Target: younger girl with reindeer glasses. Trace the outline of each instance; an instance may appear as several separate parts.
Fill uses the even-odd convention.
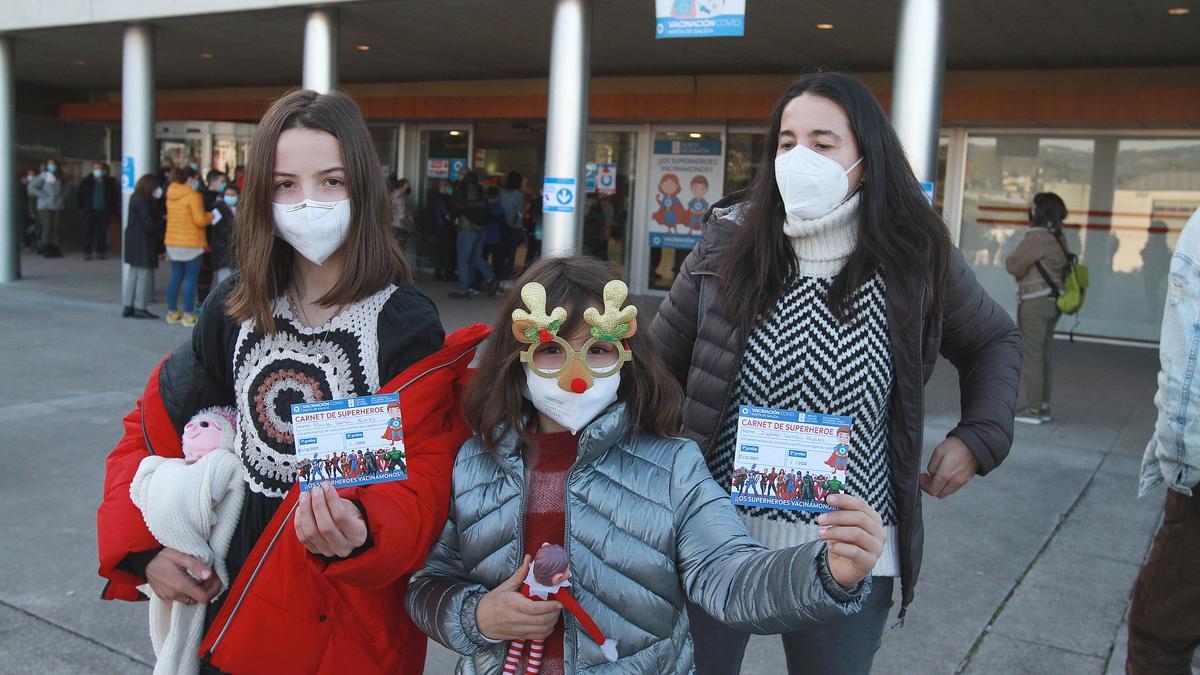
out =
[[[461,448],[454,467],[450,519],[421,571],[413,576],[406,601],[413,620],[434,639],[463,655],[467,673],[576,673],[614,660],[620,673],[689,673],[694,665],[685,603],[690,600],[727,624],[758,633],[780,633],[856,611],[886,537],[878,514],[859,498],[837,495],[839,511],[823,515],[824,540],[773,552],[748,536],[725,491],[713,480],[695,443],[675,437],[680,423],[681,393],[638,328],[637,308],[626,304],[627,290],[613,266],[588,258],[554,258],[535,263],[517,283],[520,293],[509,295],[466,396],[464,411],[476,435]],[[559,575],[538,574],[543,557],[530,561],[547,544],[564,548],[569,562]]]

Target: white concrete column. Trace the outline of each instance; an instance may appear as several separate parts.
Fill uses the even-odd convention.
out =
[[[330,8],[312,9],[307,16],[304,34],[302,87],[321,93],[327,93],[337,88],[338,19],[336,9]]]
[[[553,13],[550,58],[545,175],[543,198],[547,205],[543,210],[543,255],[569,255],[578,252],[582,226],[584,187],[583,153],[585,148],[588,111],[588,93],[590,69],[590,0],[555,0]],[[565,190],[569,190],[571,195],[569,206],[562,201],[566,196]]]
[[[154,27],[144,24],[133,24],[126,27],[123,42],[122,83],[122,159],[121,167],[122,209],[122,253],[124,249],[124,231],[128,221],[128,202],[139,176],[157,171],[157,151],[154,132],[155,116],[154,91]],[[128,273],[128,265],[123,265],[123,284]]]
[[[896,47],[892,95],[892,123],[907,152],[909,161],[919,181],[936,181],[938,140],[941,110],[942,89],[945,66],[942,0],[904,0],[901,8]]]
[[[15,158],[15,140],[16,108],[14,79],[15,75],[13,57],[13,37],[0,35],[0,221],[4,228],[0,237],[0,283],[12,282],[20,278],[20,253],[23,218],[18,216],[17,207],[18,203],[16,191],[18,187]]]

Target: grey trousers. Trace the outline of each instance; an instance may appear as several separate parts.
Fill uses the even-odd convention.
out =
[[[40,242],[42,246],[52,245],[59,246],[59,231],[62,214],[62,210],[40,209],[37,212],[37,217],[41,231],[41,238]]]
[[[1018,322],[1022,335],[1023,358],[1022,363],[1022,376],[1026,386],[1029,408],[1035,412],[1050,404],[1052,375],[1051,352],[1055,326],[1061,315],[1053,298],[1046,297],[1020,301],[1018,309]]]
[[[892,605],[893,577],[873,577],[871,590],[860,612],[829,623],[816,625],[802,631],[781,635],[789,675],[856,675],[869,673]],[[688,611],[694,648],[697,675],[737,675],[740,671],[750,635],[719,623],[697,606],[689,604]]]
[[[146,309],[153,281],[153,269],[131,265],[122,290],[123,306],[139,309]]]

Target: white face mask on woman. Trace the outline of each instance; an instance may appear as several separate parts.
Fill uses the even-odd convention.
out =
[[[526,376],[526,388],[525,395],[531,402],[536,410],[576,434],[590,423],[602,412],[617,401],[620,378],[619,372],[604,378],[595,378],[592,385],[580,394],[565,391],[560,387],[556,379],[538,376],[527,363],[524,367]]]
[[[775,158],[776,180],[788,217],[806,220],[819,218],[829,213],[846,199],[849,188],[848,173],[863,161],[861,157],[846,170],[836,161],[804,146],[797,146]]]
[[[303,257],[319,266],[343,245],[348,234],[351,216],[350,199],[333,202],[328,202],[307,199],[295,204],[273,203],[273,210],[278,234]]]

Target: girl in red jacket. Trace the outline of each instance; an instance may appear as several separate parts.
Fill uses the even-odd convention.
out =
[[[205,636],[197,656],[202,672],[300,672],[421,673],[427,639],[409,621],[403,602],[409,572],[418,569],[446,518],[453,453],[469,435],[457,407],[457,393],[484,328],[467,328],[445,340],[434,304],[411,284],[411,272],[388,228],[388,201],[368,130],[355,103],[346,95],[295,91],[272,104],[252,140],[236,242],[240,272],[213,290],[190,341],[164,360],[154,372],[139,405],[125,420],[126,435],[107,460],[105,497],[98,514],[100,574],[109,579],[105,598],[140,599],[136,586],[148,582],[159,598],[206,605]],[[219,404],[237,409],[236,451],[244,471],[245,498],[227,558],[229,589],[200,560],[160,545],[150,534],[130,498],[129,484],[140,461],[149,455],[179,456],[179,429],[198,409]],[[298,497],[289,404],[378,393],[399,391],[408,461],[407,480],[336,490],[326,486]]]

